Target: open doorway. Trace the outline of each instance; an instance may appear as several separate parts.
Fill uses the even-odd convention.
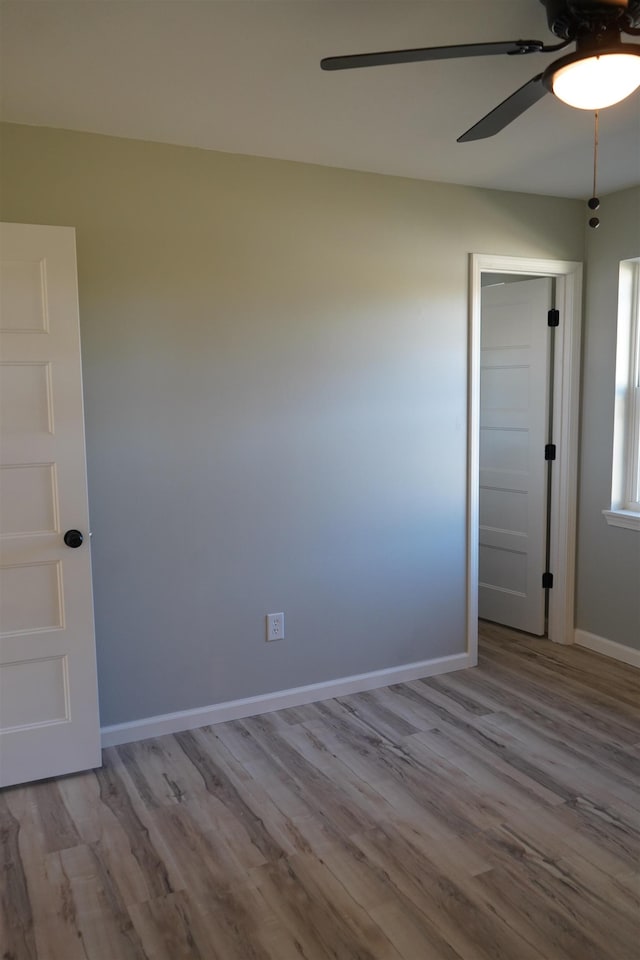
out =
[[[577,481],[578,392],[580,353],[580,302],[582,267],[579,263],[472,254],[470,285],[468,532],[468,651],[477,651],[477,621],[479,608],[485,617],[564,643],[573,643],[575,539],[575,496]],[[529,338],[521,332],[526,313],[541,312],[542,331],[531,353],[521,349]],[[523,425],[522,394],[533,377],[541,394],[532,412],[535,423]],[[548,309],[556,309],[558,322],[553,338],[548,336]],[[552,472],[546,467],[545,446],[556,445]],[[483,328],[483,288],[486,319],[488,302],[494,307],[496,316]],[[533,490],[523,515],[523,494],[512,481]],[[542,574],[546,584],[554,583],[545,598]],[[532,301],[533,306],[517,306],[517,300]],[[481,506],[485,540],[480,536]],[[484,425],[492,428],[481,432],[481,410]],[[485,371],[482,395],[483,355]],[[534,454],[539,443],[539,461]],[[511,521],[503,521],[511,510]],[[507,393],[497,398],[498,389]]]

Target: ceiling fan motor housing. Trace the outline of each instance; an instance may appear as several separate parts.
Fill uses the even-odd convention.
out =
[[[624,31],[629,27],[633,28],[640,24],[640,0],[541,0],[546,9],[549,28],[555,35],[564,39],[573,40],[587,33],[606,33]]]
[[[406,63],[501,55],[516,56],[564,50],[575,43],[575,50],[550,64],[498,105],[457,139],[460,143],[492,137],[519,117],[549,92],[571,106],[585,110],[598,110],[624,100],[640,86],[640,44],[623,42],[622,35],[640,36],[640,0],[539,0],[545,7],[549,28],[562,42],[549,45],[539,40],[472,43],[382,51],[324,58],[319,63],[323,70],[338,70]]]

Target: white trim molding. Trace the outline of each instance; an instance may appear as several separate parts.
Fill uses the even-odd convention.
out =
[[[103,748],[174,733],[212,724],[259,715],[290,707],[294,707],[416,679],[422,679],[474,666],[477,660],[466,652],[417,662],[247,698],[224,702],[199,708],[171,713],[103,727],[101,731]]]
[[[603,655],[630,665],[635,667],[640,668],[640,650],[618,643],[580,629],[576,629],[574,639],[575,644],[586,648]]]
[[[633,514],[640,520],[640,258],[620,261],[619,269],[616,360],[611,499],[611,510],[605,513],[605,518],[610,525],[621,526],[638,529]]]
[[[608,525],[636,530],[640,530],[640,513],[635,511],[619,509],[612,509],[610,510],[603,510],[602,512]]]
[[[556,336],[554,356],[554,395],[553,434],[557,455],[552,474],[551,507],[553,522],[551,526],[550,569],[555,577],[549,600],[548,637],[555,642],[569,644],[574,640],[576,504],[578,469],[578,435],[582,274],[582,264],[577,262],[471,253],[469,290],[468,421],[467,563],[467,649],[477,656],[479,477],[481,284],[482,273],[493,273],[551,277],[556,279],[555,307],[559,309],[561,321]]]

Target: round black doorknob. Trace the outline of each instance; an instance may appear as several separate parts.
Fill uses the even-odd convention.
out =
[[[74,529],[69,529],[64,535],[64,541],[67,546],[71,548],[77,548],[81,546],[84,538],[82,533],[78,530]]]

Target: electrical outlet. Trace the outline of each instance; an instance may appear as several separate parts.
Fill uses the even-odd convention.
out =
[[[267,642],[279,640],[284,638],[284,613],[278,613],[268,614],[266,617],[266,623],[267,627],[266,632],[266,638]]]

